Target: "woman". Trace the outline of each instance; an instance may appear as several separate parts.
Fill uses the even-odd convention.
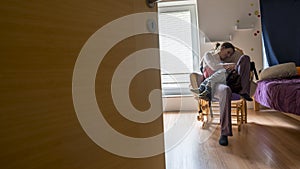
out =
[[[212,94],[213,97],[213,91],[215,87],[216,84],[226,84],[226,78],[228,74],[227,72],[234,69],[234,64],[223,64],[223,60],[224,60],[229,57],[235,52],[235,48],[231,43],[227,42],[226,42],[221,45],[221,47],[218,52],[212,51],[207,52],[204,54],[203,61],[203,72],[205,80],[200,84],[199,90],[195,89],[191,89],[193,92],[198,93],[200,98],[207,100],[210,100]],[[218,42],[215,49],[216,51],[219,47],[220,45]]]
[[[250,86],[249,80],[250,72],[250,57],[246,55],[243,55],[234,61],[231,55],[235,52],[235,48],[230,42],[224,42],[217,53],[213,54],[210,52],[205,53],[204,58],[204,71],[203,76],[206,78],[203,82],[199,89],[193,91],[204,95],[205,89],[211,90],[209,88],[210,86],[213,90],[212,96],[218,100],[220,105],[220,117],[221,135],[219,140],[219,144],[223,146],[228,146],[228,136],[232,136],[231,110],[231,102],[232,92],[229,86],[226,85],[226,70],[231,70],[236,69],[241,76],[242,85],[241,96],[250,101],[253,99],[249,96]],[[227,63],[233,62],[236,64],[222,65],[222,62]],[[216,44],[216,48],[217,50],[221,44]]]
[[[224,42],[218,52],[213,53],[210,51],[205,53],[203,59],[203,74],[205,79],[200,85],[199,89],[191,89],[193,92],[198,93],[200,98],[206,98],[210,99],[214,89],[215,85],[219,83],[226,84],[226,78],[229,72],[236,69],[241,76],[242,89],[239,94],[248,101],[252,101],[252,99],[249,95],[250,89],[249,77],[250,73],[250,57],[246,55],[241,56],[239,55],[232,56],[235,51],[235,47],[229,42]],[[215,50],[218,50],[220,44],[217,42]],[[240,49],[236,49],[241,53],[242,53]]]

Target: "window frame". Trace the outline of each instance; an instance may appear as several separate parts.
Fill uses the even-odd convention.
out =
[[[190,11],[191,19],[191,24],[193,25],[191,28],[192,49],[193,61],[193,66],[192,70],[195,71],[199,71],[200,67],[199,65],[200,59],[199,55],[200,51],[199,30],[197,9],[197,5],[196,2],[190,1],[189,2],[185,1],[179,2],[181,1],[177,2],[171,2],[159,3],[158,8],[158,18],[161,13],[170,13],[175,12]],[[168,97],[192,95],[189,90],[189,87],[190,81],[168,82],[163,82],[163,77],[161,83],[162,83],[163,97]],[[166,75],[170,76],[175,75],[184,75],[189,76],[191,72],[169,73],[165,73],[161,72],[161,76]],[[178,84],[182,87],[178,87],[177,90],[173,88],[168,89],[163,87],[164,84]],[[183,87],[180,85],[184,85]],[[169,92],[166,90],[170,90]]]

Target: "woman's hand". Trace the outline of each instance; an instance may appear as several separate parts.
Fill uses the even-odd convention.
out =
[[[229,65],[224,65],[224,68],[227,70],[231,71],[235,69],[235,65],[233,64]]]

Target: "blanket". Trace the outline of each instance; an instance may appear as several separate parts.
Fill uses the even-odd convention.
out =
[[[279,111],[300,115],[300,76],[296,76],[296,77],[284,79],[269,79],[263,80],[258,82],[257,88],[254,96],[255,100],[262,105]]]

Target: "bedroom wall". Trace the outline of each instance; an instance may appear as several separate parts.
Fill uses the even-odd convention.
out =
[[[244,51],[244,53],[250,56],[251,60],[255,62],[257,71],[263,69],[262,39],[261,34],[261,26],[260,15],[259,0],[228,0],[224,1],[218,0],[198,0],[198,15],[200,32],[200,55],[203,56],[206,51],[211,49],[215,47],[216,42],[221,42],[228,41],[232,43],[236,46]],[[247,102],[249,108],[253,108],[253,102]],[[231,36],[231,39],[228,37]],[[236,27],[238,24],[238,28]]]
[[[244,53],[250,56],[253,61],[255,61],[257,70],[263,69],[262,58],[262,51],[261,30],[260,13],[259,4],[259,0],[228,0],[224,1],[218,0],[197,0],[198,4],[199,26],[203,34],[200,36],[201,48],[201,56],[203,56],[204,52],[214,47],[216,42],[231,41],[234,45],[242,49],[243,49]],[[205,35],[212,43],[205,43],[204,39]],[[246,28],[248,29],[235,29],[235,25],[239,25],[242,28]],[[229,40],[228,38],[230,34],[233,39]]]
[[[200,33],[199,42],[200,40],[200,56],[203,56],[206,51],[214,48],[216,42],[221,42],[227,40],[229,34],[233,38],[229,41],[240,48],[243,49],[244,53],[250,56],[251,60],[255,62],[257,71],[263,68],[262,48],[260,16],[259,7],[259,0],[242,0],[244,1],[236,0],[197,0],[198,11],[198,21]],[[175,98],[168,98],[169,102],[164,97],[164,109],[168,111],[184,110],[191,111],[197,111],[197,101],[192,97],[185,97],[179,98],[173,97]],[[252,108],[254,103],[248,102],[248,107]],[[236,30],[235,25],[239,25],[242,29]],[[205,42],[205,38],[208,38],[209,42]]]
[[[51,1],[45,0],[19,1],[1,0],[0,11],[0,36],[1,40],[0,79],[0,167],[7,169],[28,168],[61,169],[113,169],[117,168],[124,169],[161,169],[165,168],[164,154],[157,155],[149,158],[128,158],[117,155],[103,149],[90,139],[80,124],[75,111],[72,98],[72,79],[75,63],[84,44],[96,31],[106,24],[120,17],[137,12],[155,11],[155,7],[151,9],[146,6],[145,1],[129,0],[118,1],[106,0],[96,1],[92,0],[86,1],[77,0]],[[95,94],[102,112],[108,123],[119,133],[136,138],[150,137],[163,131],[162,115],[151,123],[135,123],[121,116],[115,108],[110,95],[111,76],[120,62],[130,54],[141,49],[158,47],[158,36],[151,34],[143,34],[134,36],[124,39],[109,51],[99,69],[95,81],[96,87]],[[160,88],[160,75],[159,71],[151,69],[138,74],[132,82],[129,90],[131,100],[137,109],[144,110],[149,107],[148,97],[150,90]],[[150,56],[149,62],[159,65],[159,55],[157,53]],[[108,34],[108,37],[98,44],[99,48],[115,34]],[[132,67],[138,66],[138,59],[130,62]],[[106,136],[110,144],[118,141]],[[161,103],[161,97],[156,95],[152,97]],[[143,24],[146,28],[146,21],[135,24]],[[89,107],[83,104],[87,111],[89,111]],[[95,134],[103,132],[99,129]],[[118,147],[121,149],[121,145],[114,145]],[[157,141],[163,143],[163,139]],[[80,69],[84,72],[87,69]],[[86,118],[91,118],[87,114]],[[139,145],[131,145],[135,147]]]

